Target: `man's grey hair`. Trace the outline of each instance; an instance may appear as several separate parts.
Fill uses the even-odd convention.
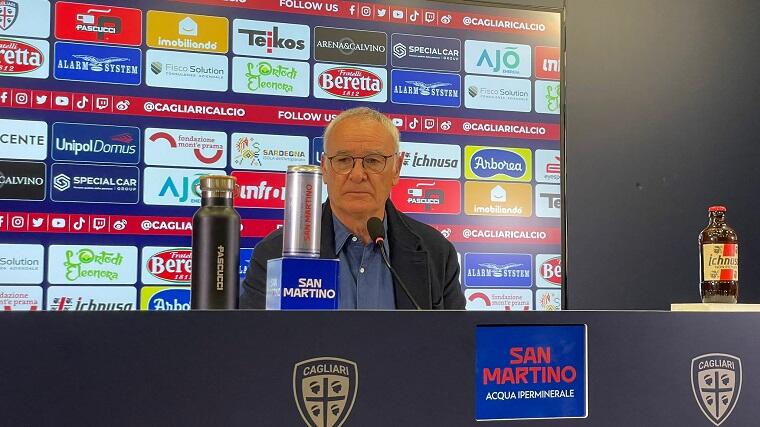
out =
[[[356,107],[344,111],[331,121],[325,130],[323,135],[324,141],[324,150],[326,151],[328,144],[330,134],[333,128],[339,123],[348,119],[360,119],[373,120],[383,125],[393,139],[396,154],[400,151],[400,135],[398,129],[388,117],[380,112],[367,107]]]

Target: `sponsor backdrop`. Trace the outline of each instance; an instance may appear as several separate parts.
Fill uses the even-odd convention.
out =
[[[390,197],[401,210],[435,227],[457,247],[462,267],[461,278],[470,310],[556,310],[561,308],[560,13],[416,1],[392,4],[345,1],[251,1],[193,0],[155,2],[0,0],[0,234],[0,286],[5,296],[1,310],[184,310],[189,300],[191,218],[200,200],[193,187],[205,173],[237,176],[241,189],[236,205],[243,219],[241,277],[256,242],[281,224],[284,205],[284,172],[289,164],[318,164],[323,150],[322,129],[339,111],[363,104],[387,113],[401,131],[402,178]]]

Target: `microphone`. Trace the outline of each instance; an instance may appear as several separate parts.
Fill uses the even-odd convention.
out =
[[[370,217],[367,222],[367,227],[371,240],[377,245],[378,245],[385,264],[388,268],[408,298],[414,306],[416,310],[421,310],[421,308],[411,295],[408,289],[395,270],[391,265],[383,243],[385,239],[385,232],[382,220],[376,217]]]

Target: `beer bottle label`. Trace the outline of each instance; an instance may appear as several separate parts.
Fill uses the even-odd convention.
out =
[[[738,281],[738,244],[702,244],[703,258],[703,272],[705,281]]]

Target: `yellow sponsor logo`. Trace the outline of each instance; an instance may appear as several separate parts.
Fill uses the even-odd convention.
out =
[[[497,216],[529,217],[532,215],[532,185],[526,184],[466,181],[465,185],[464,198],[465,214],[470,215]]]
[[[156,48],[190,51],[224,53],[228,53],[228,31],[229,23],[227,18],[221,17],[187,14],[150,10],[147,14],[147,34],[146,41],[148,46]]]
[[[154,286],[142,286],[140,293],[140,310],[161,311],[179,311],[190,310],[190,287],[176,287]]]

